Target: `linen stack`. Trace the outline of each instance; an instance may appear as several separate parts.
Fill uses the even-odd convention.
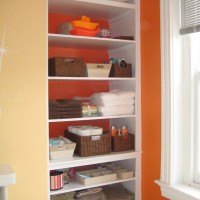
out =
[[[74,196],[75,194],[75,192],[70,192],[63,194],[53,195],[51,196],[51,200],[75,200]]]
[[[49,100],[49,119],[69,118],[77,118],[82,117],[82,104],[78,100],[66,99],[59,99],[57,100]]]
[[[97,111],[98,113],[97,107],[98,106],[87,103],[82,103],[82,111],[83,117],[90,117],[97,116]]]
[[[90,101],[91,103],[96,105],[99,113],[104,116],[119,115],[123,115],[134,114],[135,110],[135,93],[131,91],[118,91],[114,90],[116,91],[106,92],[96,93],[91,96]]]
[[[103,192],[101,187],[96,187],[98,188],[93,188],[80,191],[75,193],[75,200],[107,200],[106,196],[105,196],[104,192]]]

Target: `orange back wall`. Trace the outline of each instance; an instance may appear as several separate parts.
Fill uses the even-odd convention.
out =
[[[70,99],[76,96],[83,97],[90,97],[94,93],[101,92],[105,92],[109,91],[109,85],[108,81],[78,81],[72,80],[74,81],[49,81],[49,99]],[[55,57],[63,57],[78,58],[82,58],[85,63],[102,63],[109,62],[109,57],[108,52],[104,50],[84,49],[63,48],[57,47],[48,47],[48,58]],[[49,134],[50,138],[57,137],[64,134],[64,130],[70,125],[93,125],[102,127],[105,130],[109,130],[109,120],[92,121],[88,120],[88,121],[75,122],[49,123]],[[49,16],[48,33],[58,33],[60,25],[66,22],[70,22],[71,21],[80,19],[80,16],[76,17],[62,15],[50,13]],[[108,22],[104,20],[91,19],[91,21],[99,23],[101,27],[109,28]]]
[[[142,200],[159,200],[166,199],[161,196],[160,189],[158,185],[153,182],[160,177],[160,167],[161,145],[161,70],[160,47],[160,0],[141,0],[141,57],[142,99],[142,148],[143,152],[142,157]]]

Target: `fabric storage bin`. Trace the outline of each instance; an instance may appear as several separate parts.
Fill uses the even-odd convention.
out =
[[[113,64],[112,64],[110,72],[109,77],[132,77],[132,68],[131,64],[127,64],[126,66],[121,67],[119,63],[115,63]]]
[[[134,134],[128,134],[124,136],[117,136],[119,135],[112,137],[111,141],[112,139],[112,151],[116,152],[123,151],[134,150],[135,148],[135,138]]]
[[[67,139],[63,137],[63,140],[65,144],[59,145],[55,145],[49,146],[49,152],[50,158],[51,160],[58,159],[73,157],[74,152],[76,145],[76,143],[72,142],[69,143]]]
[[[85,66],[83,60],[78,58],[73,58],[57,57],[53,57],[55,58],[50,58],[48,61],[48,75],[51,76],[55,76],[72,77],[84,77],[85,75]]]
[[[90,63],[86,63],[86,75],[89,77],[109,77],[110,70],[111,68],[111,64],[100,64]]]
[[[76,134],[72,133],[67,130],[65,130],[64,133],[65,137],[72,141],[76,143],[75,153],[82,157],[85,157],[98,155],[109,154],[111,151],[111,138],[110,134],[105,134],[94,136],[80,136]]]

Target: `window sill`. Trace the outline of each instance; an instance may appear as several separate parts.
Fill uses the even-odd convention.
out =
[[[172,200],[200,200],[200,189],[187,185],[181,184],[176,185],[172,186],[169,185],[160,181],[161,180],[156,180],[155,182],[160,186],[162,195],[163,196]]]

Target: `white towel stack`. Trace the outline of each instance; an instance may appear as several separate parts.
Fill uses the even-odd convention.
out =
[[[106,92],[96,93],[91,96],[91,103],[96,105],[98,109],[98,112],[102,114],[103,116],[118,115],[123,115],[134,114],[135,110],[135,93],[131,91],[113,91],[109,92]]]

